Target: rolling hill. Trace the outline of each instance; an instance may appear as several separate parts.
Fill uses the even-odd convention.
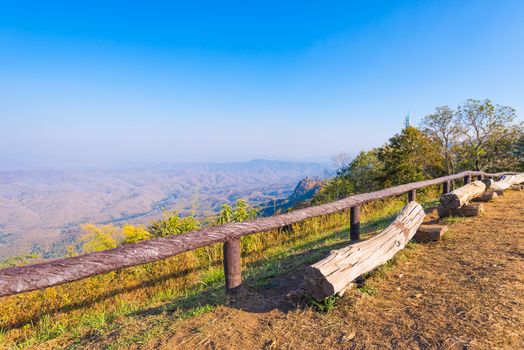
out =
[[[81,223],[115,223],[130,222],[134,224],[145,224],[158,217],[163,208],[175,210],[181,214],[193,214],[200,217],[212,215],[218,211],[222,203],[230,203],[241,197],[255,206],[290,195],[299,180],[307,176],[322,176],[325,172],[325,166],[317,163],[304,163],[281,161],[254,160],[242,163],[161,164],[153,166],[137,166],[114,169],[42,170],[38,171],[0,171],[0,258],[4,258],[33,250],[40,251],[51,251],[55,256],[60,254],[60,247],[76,238]]]

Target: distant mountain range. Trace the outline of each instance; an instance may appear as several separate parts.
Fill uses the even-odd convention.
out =
[[[298,182],[305,177],[317,178],[328,176],[327,166],[322,164],[280,161],[254,160],[242,163],[159,164],[154,166],[111,169],[48,170],[32,171],[0,171],[0,259],[31,251],[50,251],[59,255],[62,247],[69,242],[74,241],[78,235],[80,225],[84,223],[111,223],[118,224],[126,222],[144,225],[159,217],[162,209],[175,210],[181,214],[191,214],[201,217],[215,215],[222,203],[231,203],[242,197],[256,206],[279,201],[291,195]]]

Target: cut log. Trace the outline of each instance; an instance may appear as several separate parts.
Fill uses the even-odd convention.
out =
[[[497,192],[493,190],[486,190],[481,196],[477,197],[472,200],[474,202],[489,202],[495,200],[498,196]]]
[[[513,185],[514,184],[515,185],[524,184],[524,173],[517,173],[519,174],[511,175],[506,175],[502,176],[501,180],[505,180],[508,177],[510,177]]]
[[[458,209],[450,208],[442,206],[438,206],[437,209],[438,213],[441,218],[448,217],[472,217],[477,216],[482,213],[484,209],[482,204],[478,204],[476,205],[465,205]]]
[[[393,257],[398,251],[402,249],[413,236],[424,219],[424,211],[421,205],[415,202],[410,202],[401,211],[393,223],[381,232],[364,241],[350,245],[344,248],[332,251],[326,258],[306,268],[304,279],[301,288],[303,293],[319,300],[335,294],[343,294],[356,278],[383,264]]]
[[[427,242],[438,241],[448,229],[448,227],[444,225],[431,225],[423,224],[418,227],[413,239],[418,242]]]
[[[456,189],[451,192],[444,194],[440,197],[440,202],[442,206],[452,209],[457,209],[468,203],[471,200],[483,194],[487,186],[482,182],[478,180]]]
[[[492,185],[495,181],[492,179],[485,179],[481,181],[486,185],[486,190],[490,189]]]
[[[499,194],[504,191],[510,188],[514,185],[519,185],[524,182],[524,173],[519,173],[521,174],[511,175],[506,175],[502,177],[499,181],[493,182],[490,188],[494,190]]]

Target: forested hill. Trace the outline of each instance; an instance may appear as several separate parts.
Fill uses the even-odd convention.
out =
[[[287,198],[275,199],[268,203],[260,209],[260,216],[271,216],[277,213],[284,213],[291,209],[295,209],[300,207],[309,205],[317,192],[322,188],[324,181],[317,178],[313,179],[313,178],[306,177],[299,182],[292,193]]]

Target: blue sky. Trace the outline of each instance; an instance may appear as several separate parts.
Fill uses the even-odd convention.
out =
[[[238,161],[256,158],[320,160],[342,151],[353,153],[382,144],[402,127],[404,117],[408,111],[415,123],[439,105],[456,106],[468,98],[491,98],[494,102],[515,107],[520,119],[524,105],[524,1],[258,1],[126,2],[16,1],[0,3],[0,162],[3,167],[102,165],[149,161]]]

